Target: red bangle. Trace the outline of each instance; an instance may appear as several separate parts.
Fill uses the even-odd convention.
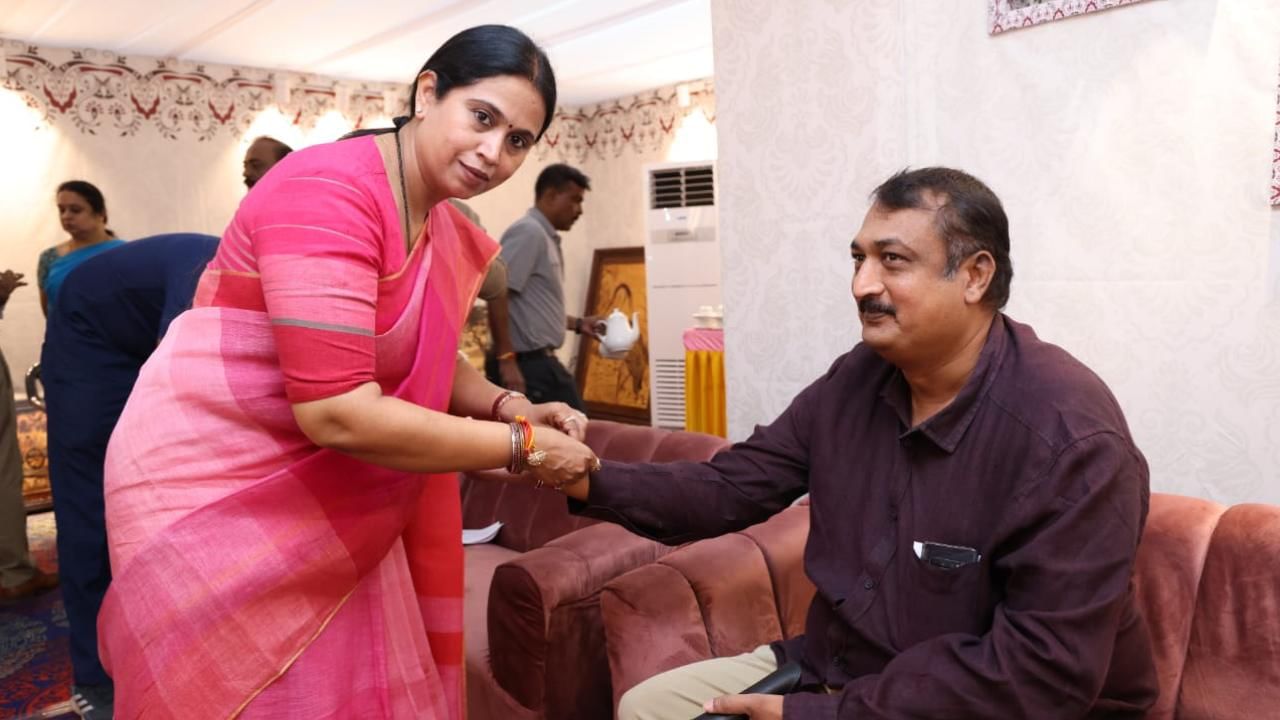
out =
[[[496,397],[491,407],[491,418],[497,421],[501,421],[500,411],[503,405],[509,400],[513,398],[527,398],[524,394],[517,391],[505,390]]]
[[[502,361],[502,360],[515,359],[517,354],[513,351],[508,351],[498,354],[496,357],[497,360]]]

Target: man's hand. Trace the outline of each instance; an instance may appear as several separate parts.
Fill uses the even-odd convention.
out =
[[[527,415],[531,423],[553,427],[579,441],[584,441],[588,422],[587,416],[562,402],[549,402],[533,405]]]
[[[606,324],[603,317],[594,315],[590,316],[584,316],[579,319],[581,333],[597,340],[602,339]]]
[[[719,697],[707,702],[704,706],[705,712],[731,715],[736,714],[746,715],[753,720],[781,720],[783,716],[783,696],[779,695],[753,694],[745,695],[730,695]]]
[[[522,393],[526,391],[526,384],[517,362],[515,358],[510,357],[498,361],[498,366],[499,378],[503,387],[507,389]]]
[[[27,285],[23,280],[24,275],[10,270],[5,270],[0,275],[0,305],[4,304],[14,290]]]

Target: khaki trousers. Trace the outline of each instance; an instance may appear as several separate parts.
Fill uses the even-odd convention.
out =
[[[30,560],[26,529],[26,516],[22,497],[23,463],[18,443],[14,391],[9,370],[2,353],[0,353],[0,587],[12,588],[34,577],[35,569]]]
[[[716,697],[737,693],[777,670],[777,662],[768,644],[756,648],[753,652],[725,658],[716,658],[691,664],[664,672],[637,685],[623,695],[618,708],[618,720],[691,720],[704,712],[703,703]]]

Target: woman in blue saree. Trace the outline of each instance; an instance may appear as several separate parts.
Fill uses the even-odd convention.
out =
[[[61,226],[70,235],[69,239],[48,249],[40,256],[37,271],[37,280],[42,308],[48,317],[50,307],[56,302],[57,292],[68,273],[90,258],[113,247],[123,244],[107,226],[107,214],[104,196],[98,188],[87,181],[73,180],[62,183],[57,189],[56,200]]]

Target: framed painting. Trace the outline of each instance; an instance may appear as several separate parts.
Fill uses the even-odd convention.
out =
[[[1003,32],[1112,8],[1137,3],[1145,0],[987,0],[989,33],[993,35]]]
[[[644,253],[643,247],[596,249],[593,259],[588,291],[583,315],[607,316],[613,309],[618,309],[630,319],[635,312],[639,316],[640,337],[622,359],[611,359],[600,356],[598,340],[582,334],[577,353],[576,378],[578,388],[591,418],[647,425],[650,421],[649,372],[649,359],[647,347],[647,298]]]
[[[17,431],[20,451],[23,461],[23,477],[22,486],[24,507],[28,513],[46,510],[52,506],[52,497],[48,471],[47,450],[46,419],[44,411],[32,405],[29,401],[24,400],[17,403],[16,414]]]

